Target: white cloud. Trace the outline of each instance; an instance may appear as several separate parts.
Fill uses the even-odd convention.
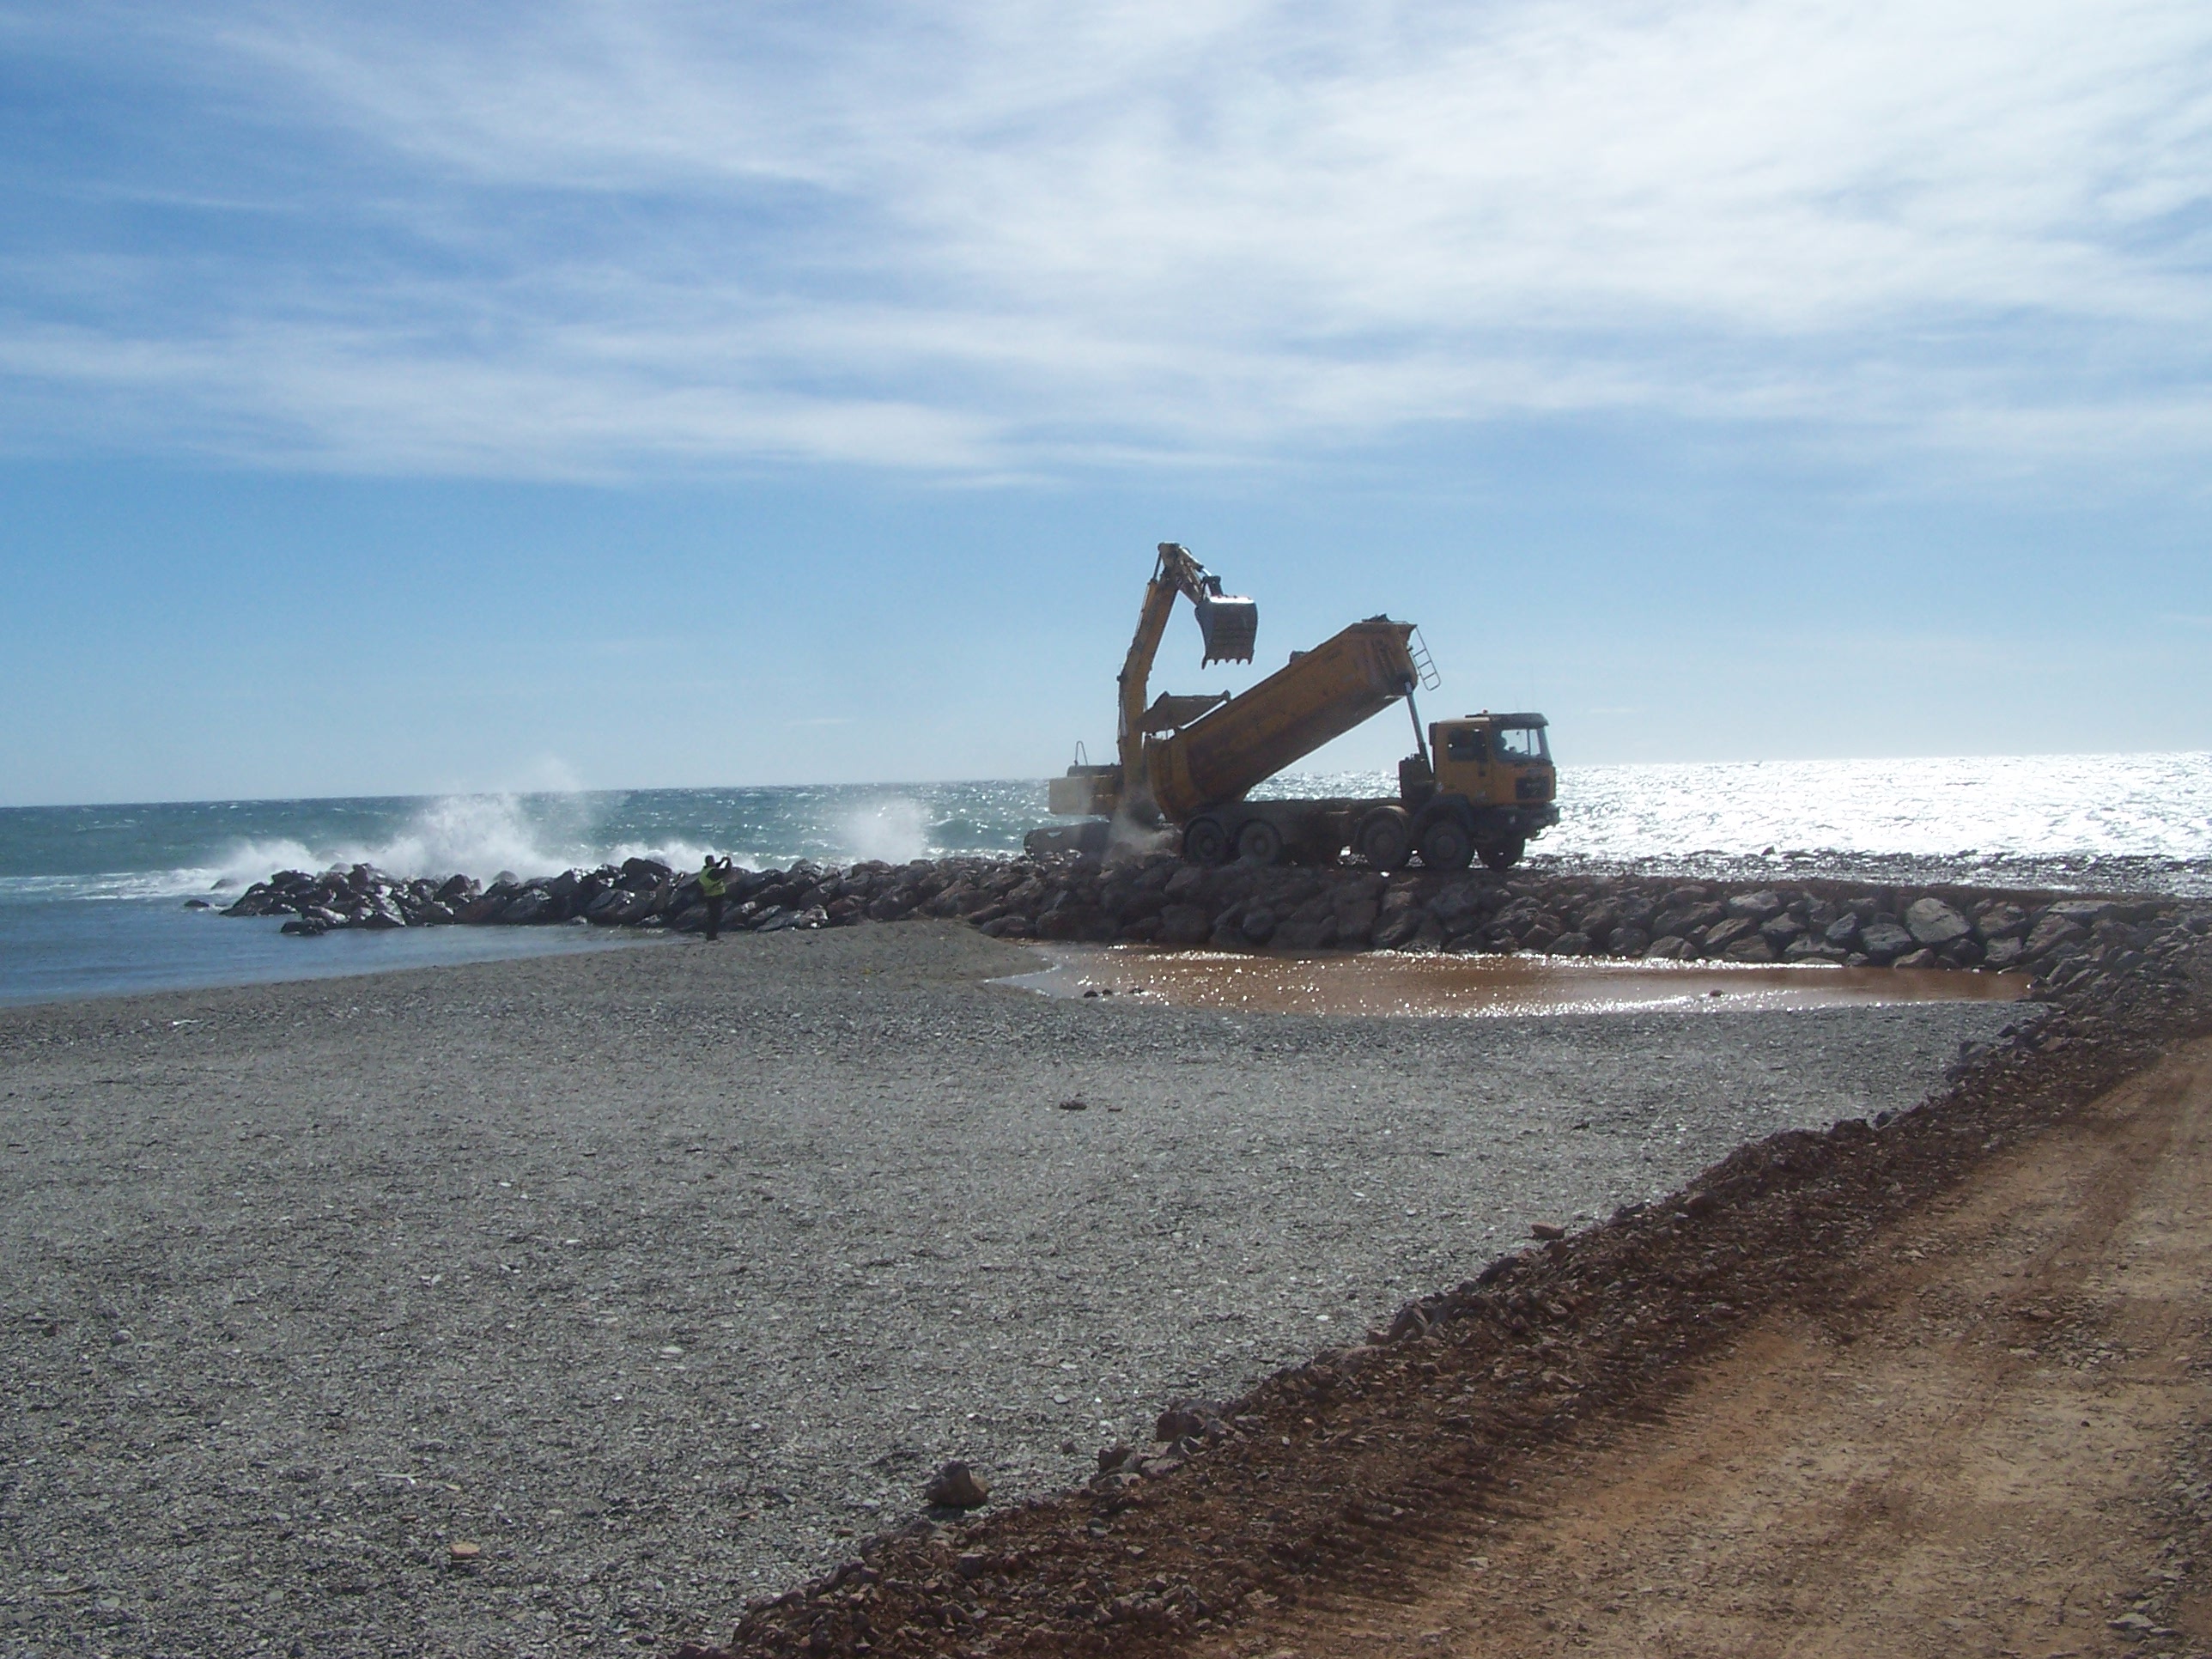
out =
[[[1940,447],[2003,467],[2088,453],[2201,461],[2208,446],[2206,232],[2212,164],[2212,12],[2182,3],[1584,3],[1401,7],[1361,0],[891,8],[568,3],[501,15],[292,3],[219,14],[101,12],[91,27],[134,42],[143,71],[180,88],[193,127],[299,149],[295,167],[234,153],[217,178],[143,177],[149,195],[265,201],[292,239],[244,235],[118,260],[64,246],[60,263],[107,272],[88,291],[23,262],[0,274],[0,362],[61,442],[74,401],[108,431],[322,465],[532,473],[807,458],[977,473],[1109,458],[1252,459],[1430,423],[1595,412],[1789,424],[1822,442]]]

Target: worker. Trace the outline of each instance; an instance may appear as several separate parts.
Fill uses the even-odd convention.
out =
[[[696,880],[707,910],[704,934],[707,942],[714,941],[718,937],[726,898],[726,878],[734,866],[727,857],[718,860],[710,851],[705,856]]]

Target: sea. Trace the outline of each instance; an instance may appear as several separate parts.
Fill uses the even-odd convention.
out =
[[[539,875],[641,854],[692,866],[710,848],[750,867],[1018,853],[1026,831],[1049,821],[1042,779],[905,785],[764,787],[0,808],[0,1005],[289,979],[551,952],[637,946],[638,941],[580,927],[343,932],[309,940],[281,936],[276,921],[222,918],[228,896],[277,870],[369,862],[396,875]],[[1530,847],[1530,864],[1728,878],[1828,875],[1870,880],[2212,896],[2212,752],[1562,767],[1560,825]],[[1263,794],[1382,795],[1395,785],[1382,774],[1291,775],[1275,779]]]

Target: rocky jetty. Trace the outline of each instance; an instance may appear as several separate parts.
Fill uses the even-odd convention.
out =
[[[954,859],[734,872],[723,924],[730,931],[811,929],[924,917],[961,921],[994,938],[1253,950],[1513,952],[1632,959],[2032,971],[2053,986],[2085,977],[2148,972],[2212,927],[2212,908],[2166,897],[2094,897],[1956,888],[1885,887],[1828,880],[1686,881],[1559,872],[1386,876],[1359,867],[1200,867],[1160,854],[1105,861],[1085,856]],[[486,886],[466,876],[401,880],[362,864],[317,875],[288,871],[252,886],[223,915],[286,917],[284,932],[312,937],[337,928],[568,923],[688,933],[703,928],[707,911],[694,876],[648,859],[525,880],[504,872]]]

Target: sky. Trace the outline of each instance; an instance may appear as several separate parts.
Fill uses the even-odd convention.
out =
[[[1035,776],[1111,748],[1113,684],[1157,541],[1180,540],[1261,607],[1260,663],[1204,670],[1187,616],[1170,633],[1156,687],[1236,690],[1347,622],[1382,611],[1419,623],[1444,678],[1423,713],[1539,708],[1565,762],[2206,749],[2212,718],[2212,11],[2201,0],[1385,3],[1381,0],[834,3],[0,3],[0,803]],[[1387,716],[1316,759],[1389,766],[1409,744]]]

